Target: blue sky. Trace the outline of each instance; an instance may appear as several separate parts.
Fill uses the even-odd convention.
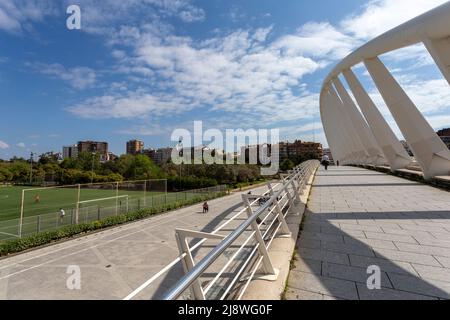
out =
[[[322,81],[334,64],[362,44],[393,27],[445,2],[441,0],[321,0],[311,1],[303,0],[101,0],[1,0],[0,5],[0,157],[28,156],[30,152],[61,151],[61,147],[85,139],[108,141],[113,152],[120,154],[125,151],[125,142],[133,137],[144,140],[147,147],[161,147],[171,145],[170,137],[173,130],[179,128],[191,129],[195,120],[203,120],[205,128],[232,129],[281,128],[281,138],[315,140],[327,144],[320,124],[318,95]],[[419,45],[382,56],[383,60],[436,129],[450,126],[450,89],[423,46]],[[399,137],[400,133],[364,68],[357,66],[356,71]],[[81,7],[82,30],[66,29],[66,7],[75,3]]]

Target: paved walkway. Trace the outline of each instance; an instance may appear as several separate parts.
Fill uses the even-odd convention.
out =
[[[343,167],[333,167],[328,171],[320,170],[314,182],[306,216],[297,245],[296,261],[290,275],[286,298],[294,300],[349,299],[450,299],[450,193],[399,178],[357,168]],[[369,290],[366,285],[368,277],[367,268],[374,265],[381,269],[381,290]]]
[[[242,209],[241,193],[236,193],[226,197],[210,201],[210,212],[204,215],[200,204],[179,210],[70,241],[0,260],[0,299],[122,299],[149,279],[179,255],[175,239],[175,228],[211,232]],[[138,299],[158,299],[184,274],[180,262],[175,267],[136,297]],[[81,290],[68,290],[66,283],[71,274],[67,274],[68,266],[79,266],[81,270]],[[208,252],[219,240],[210,241],[194,254],[197,261]],[[220,234],[227,235],[246,218],[245,213],[241,219],[231,222]],[[253,189],[254,195],[267,190],[267,186]]]

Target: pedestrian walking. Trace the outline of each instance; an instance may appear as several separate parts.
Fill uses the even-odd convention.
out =
[[[330,160],[328,155],[324,155],[322,158],[321,164],[325,167],[325,170],[328,170],[328,167],[330,163]]]
[[[209,205],[206,201],[203,205],[203,213],[208,213],[209,211]]]

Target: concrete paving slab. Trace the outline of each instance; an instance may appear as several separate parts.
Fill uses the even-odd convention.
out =
[[[293,261],[293,271],[289,277],[287,299],[322,299],[324,294],[335,298],[404,300],[423,299],[449,299],[450,284],[450,193],[430,186],[412,182],[398,177],[376,173],[364,169],[348,167],[331,167],[327,172],[322,168],[316,175],[297,247],[298,260]],[[368,290],[366,283],[368,276],[367,269],[372,266],[378,266],[382,273],[382,290]],[[349,288],[349,282],[357,287],[357,296],[342,295],[342,288]],[[336,288],[336,283],[330,283],[330,278],[347,281],[341,288]],[[318,250],[318,240],[321,245]]]

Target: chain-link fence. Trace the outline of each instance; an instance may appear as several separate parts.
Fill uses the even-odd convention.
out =
[[[167,180],[149,180],[147,181],[137,181],[113,183],[105,183],[46,188],[27,189],[22,191],[20,212],[21,217],[5,221],[0,221],[0,240],[11,239],[56,229],[64,226],[81,223],[87,223],[126,213],[138,211],[147,208],[159,208],[164,206],[205,196],[211,196],[226,191],[226,186],[219,186],[173,193],[167,193]]]

